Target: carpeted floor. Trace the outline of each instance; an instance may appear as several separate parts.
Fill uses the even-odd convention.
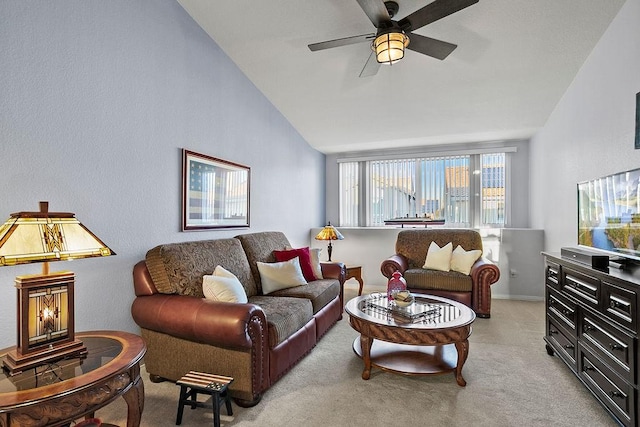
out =
[[[380,427],[417,425],[426,426],[613,426],[617,425],[613,420],[557,357],[548,357],[542,337],[544,333],[544,302],[493,300],[492,305],[492,319],[476,319],[470,342],[470,354],[462,372],[468,386],[458,387],[453,374],[419,377],[397,375],[374,369],[369,381],[361,380],[362,362],[353,352],[351,346],[358,334],[349,326],[347,314],[319,343],[316,348],[265,394],[260,404],[252,408],[241,408],[233,404],[233,416],[221,415],[222,426],[347,426]],[[175,424],[179,387],[171,383],[151,384],[145,372],[145,406],[142,418],[142,427],[170,426]],[[126,406],[122,398],[96,413],[104,422],[126,426]],[[206,409],[185,409],[182,426],[212,426],[211,410]],[[355,296],[354,290],[346,290],[345,299]]]

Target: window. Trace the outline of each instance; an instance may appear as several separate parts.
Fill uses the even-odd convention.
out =
[[[506,181],[505,153],[494,153],[454,156],[425,157],[404,159],[340,162],[340,225],[345,226],[382,226],[387,218],[415,217],[445,220],[448,227],[501,227],[505,226],[506,198]]]

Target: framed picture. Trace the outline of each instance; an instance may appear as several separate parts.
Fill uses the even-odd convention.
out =
[[[182,231],[201,230],[221,228],[234,228],[249,227],[250,209],[250,167],[212,157],[183,149],[183,212]]]
[[[635,126],[635,149],[640,149],[640,92],[636,94],[636,105]]]

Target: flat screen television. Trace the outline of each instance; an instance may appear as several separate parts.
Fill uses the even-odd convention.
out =
[[[597,249],[605,252],[619,261],[632,260],[640,262],[640,169],[636,169],[618,173],[584,182],[578,183],[578,244],[583,247]]]

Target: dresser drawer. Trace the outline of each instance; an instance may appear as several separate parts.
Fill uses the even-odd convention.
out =
[[[597,310],[599,301],[601,289],[601,281],[596,277],[591,276],[575,270],[563,267],[561,271],[563,279],[562,281],[563,287],[563,291],[589,306]]]
[[[637,390],[614,373],[587,349],[580,344],[579,353],[580,368],[579,375],[586,385],[607,408],[626,426],[630,426],[635,425],[636,421]]]
[[[627,328],[632,332],[637,332],[637,313],[638,295],[636,291],[622,288],[614,284],[602,281],[603,310],[605,315],[613,321]]]
[[[581,340],[596,354],[604,361],[624,379],[635,384],[635,338],[625,333],[614,326],[596,318],[587,312],[583,312],[581,322]]]
[[[547,339],[555,351],[570,367],[574,372],[577,370],[576,355],[576,337],[570,334],[562,327],[557,324],[555,320],[551,318],[547,318]]]
[[[560,275],[560,265],[550,261],[546,261],[546,275],[545,273],[546,280],[546,284],[557,290],[561,290]]]
[[[547,290],[547,313],[563,324],[567,328],[575,333],[577,321],[577,309],[576,304],[561,294],[548,287]]]

